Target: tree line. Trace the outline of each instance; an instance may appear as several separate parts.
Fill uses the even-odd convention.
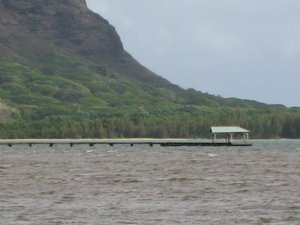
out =
[[[0,138],[135,138],[140,138],[144,137],[155,138],[210,138],[210,127],[215,126],[236,125],[250,130],[252,138],[300,138],[300,114],[297,110],[293,111],[289,110],[252,110],[243,109],[205,110],[199,112],[189,111],[163,115],[163,116],[144,114],[135,114],[116,117],[94,118],[76,119],[60,117],[35,121],[24,120],[7,123],[0,123]]]

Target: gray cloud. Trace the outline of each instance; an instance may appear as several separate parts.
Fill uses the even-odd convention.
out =
[[[300,78],[298,74],[300,70],[300,12],[300,2],[295,0],[278,0],[274,1],[264,0],[184,0],[87,0],[88,5],[93,11],[97,12],[107,19],[115,26],[121,37],[125,48],[136,58],[150,69],[173,82],[186,88],[191,87],[202,91],[227,97],[235,97],[252,99],[268,103],[281,103],[291,106],[300,106]]]

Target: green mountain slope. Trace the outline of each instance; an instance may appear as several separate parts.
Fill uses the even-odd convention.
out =
[[[1,0],[0,5],[0,136],[6,138],[43,137],[59,138],[76,137],[207,137],[210,125],[240,125],[251,130],[256,137],[300,137],[300,109],[289,109],[280,105],[269,105],[253,101],[236,99],[226,99],[190,89],[185,90],[171,83],[142,66],[124,50],[120,39],[112,26],[101,17],[88,10],[84,0],[65,1],[35,0]]]

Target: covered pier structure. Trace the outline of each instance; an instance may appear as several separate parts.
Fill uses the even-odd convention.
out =
[[[238,126],[212,126],[210,130],[213,136],[213,138],[212,142],[215,143],[217,139],[217,136],[221,136],[225,138],[225,142],[228,143],[232,143],[234,136],[239,136],[243,141],[246,144],[249,139],[249,135],[250,131],[245,129]]]

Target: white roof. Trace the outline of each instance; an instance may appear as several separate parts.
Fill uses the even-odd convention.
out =
[[[214,134],[223,133],[221,134],[232,133],[249,133],[250,131],[240,127],[236,126],[213,126],[215,127],[211,127],[211,132]]]

